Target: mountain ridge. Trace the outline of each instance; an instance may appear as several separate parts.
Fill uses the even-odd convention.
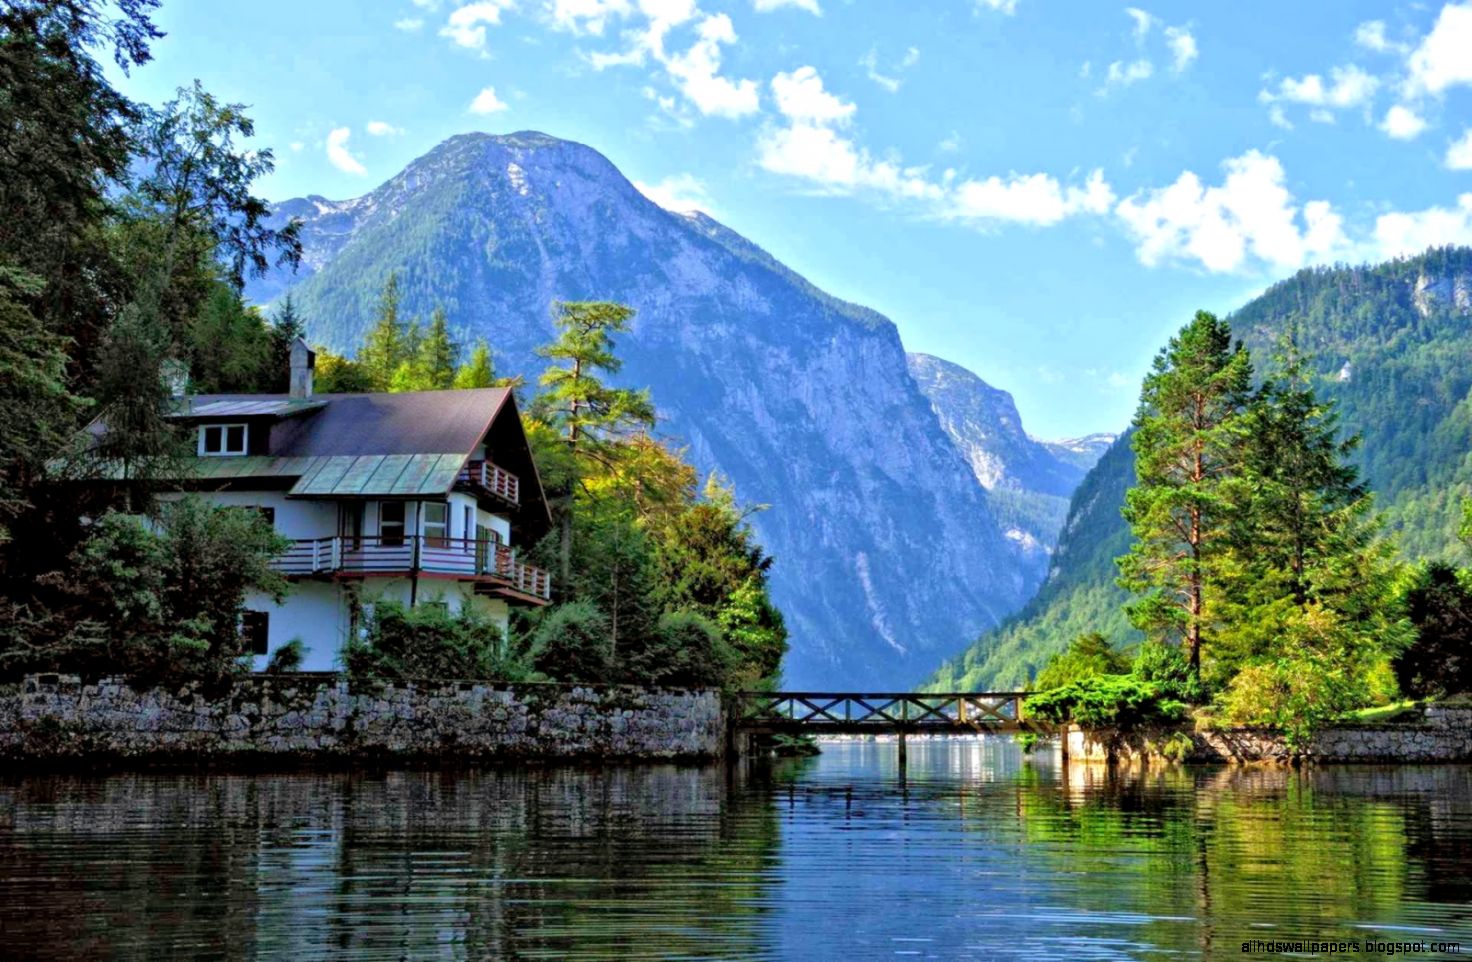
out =
[[[490,339],[500,374],[533,375],[543,366],[534,349],[552,338],[551,305],[556,300],[613,299],[636,308],[632,331],[619,341],[622,384],[650,387],[666,434],[686,447],[697,468],[730,477],[744,501],[773,505],[752,521],[774,557],[773,597],[788,616],[793,645],[787,666],[789,684],[902,687],[916,681],[959,641],[1019,607],[1038,581],[1018,565],[1016,549],[997,533],[989,500],[910,375],[897,327],[884,315],[825,293],[750,241],[708,216],[672,213],[651,202],[594,149],[531,131],[511,135],[467,134],[450,138],[359,199],[298,198],[279,205],[277,217],[301,216],[306,268],[298,277],[268,276],[246,291],[254,300],[271,300],[289,288],[314,341],[340,352],[354,348],[367,328],[380,287],[391,272],[398,275],[402,312],[421,317],[443,305],[457,337]]]

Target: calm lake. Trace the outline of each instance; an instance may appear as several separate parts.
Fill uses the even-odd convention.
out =
[[[1197,769],[1118,775],[1041,756],[1025,761],[1007,738],[911,742],[907,778],[899,780],[893,744],[830,743],[819,758],[756,765],[743,770],[669,766],[350,775],[40,777],[0,781],[0,958],[575,959],[1109,959],[1242,957],[1244,940],[1458,941],[1472,955],[1472,767],[1339,768],[1308,771]],[[1457,957],[1428,950],[1412,958]]]

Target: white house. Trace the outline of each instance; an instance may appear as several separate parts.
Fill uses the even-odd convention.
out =
[[[549,528],[550,514],[511,390],[496,388],[396,393],[312,395],[313,353],[299,340],[293,347],[291,389],[287,395],[199,395],[185,398],[173,416],[195,430],[197,456],[179,489],[199,491],[216,503],[261,511],[293,545],[274,563],[293,583],[287,599],[279,605],[264,596],[248,598],[242,627],[259,669],[279,646],[298,638],[309,648],[304,670],[331,670],[365,606],[386,598],[408,604],[445,604],[454,612],[469,604],[506,627],[510,605],[544,605],[550,602],[549,573],[519,561],[514,544],[529,544]]]

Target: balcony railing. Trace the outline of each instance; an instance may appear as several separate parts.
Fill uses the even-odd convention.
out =
[[[411,535],[407,536],[339,536],[297,540],[272,563],[281,574],[299,577],[326,574],[338,574],[350,576],[401,575],[424,573],[497,581],[520,592],[545,600],[550,600],[551,582],[549,572],[518,560],[510,547],[487,539],[462,539]]]
[[[469,461],[458,476],[458,482],[471,485],[496,496],[514,505],[519,505],[519,477],[488,461]]]

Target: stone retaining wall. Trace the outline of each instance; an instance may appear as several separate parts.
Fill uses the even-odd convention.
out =
[[[1332,728],[1319,731],[1301,751],[1294,753],[1281,735],[1258,730],[1239,729],[1193,732],[1149,731],[1124,734],[1111,730],[1087,731],[1072,726],[1063,736],[1070,759],[1092,761],[1122,761],[1159,760],[1171,754],[1169,741],[1185,736],[1191,741],[1184,760],[1194,762],[1285,762],[1300,760],[1321,763],[1431,763],[1472,761],[1472,709],[1427,708],[1422,724],[1385,726],[1377,728],[1359,727]]]
[[[118,678],[85,683],[71,676],[43,675],[27,677],[21,686],[0,691],[0,758],[41,762],[106,762],[130,764],[189,764],[416,760],[448,762],[501,758],[532,760],[710,758],[722,753],[726,728],[719,692],[612,687],[475,683],[411,683],[355,692],[335,676],[256,676],[240,681],[225,693],[210,698],[193,688],[136,690]]]

